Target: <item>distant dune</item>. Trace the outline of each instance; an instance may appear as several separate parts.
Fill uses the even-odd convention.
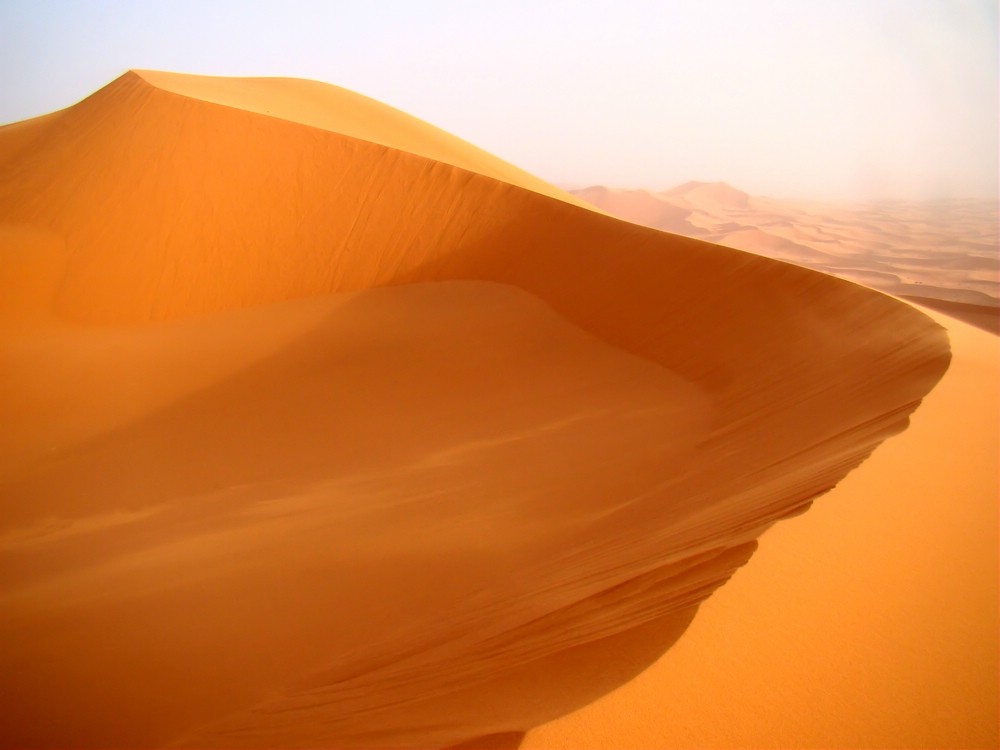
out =
[[[697,631],[697,608],[751,558],[761,534],[781,519],[800,514],[897,432],[944,374],[951,358],[946,330],[914,307],[863,287],[785,263],[617,220],[428,124],[334,86],[286,79],[221,79],[132,71],[63,112],[0,128],[0,498],[0,681],[5,699],[0,739],[8,747],[516,747],[524,732],[591,703],[685,644]],[[997,660],[980,631],[997,617],[986,610],[953,645],[958,664],[934,664],[943,680],[972,653],[987,668]],[[777,617],[786,604],[777,578],[799,576],[795,554],[755,585],[750,600]],[[977,702],[949,735],[957,742],[997,735]],[[687,195],[690,205],[742,204],[738,191],[711,188]],[[935,623],[948,617],[952,594],[932,581],[937,602],[924,613]],[[866,560],[881,541],[856,534],[842,556]],[[997,592],[974,566],[968,603]],[[921,559],[922,549],[887,548],[892,565]],[[745,625],[738,611],[712,622],[736,635]],[[707,708],[690,707],[684,725],[713,721]],[[981,495],[984,467],[976,466],[963,487]],[[878,734],[873,720],[857,727],[859,747]],[[778,661],[786,649],[776,640],[758,648]],[[844,656],[837,639],[826,644],[828,660]],[[987,523],[978,494],[969,516]],[[912,705],[883,725],[906,724]],[[839,491],[823,502],[835,519]],[[679,746],[661,724],[661,746]],[[917,662],[904,675],[920,685]],[[933,450],[919,460],[933,473]]]
[[[571,191],[578,197],[612,214],[639,224],[702,239],[808,267],[926,304],[993,333],[1000,333],[1000,261],[998,235],[998,211],[996,201],[879,202],[838,204],[783,201],[749,195],[724,183],[689,182],[662,192],[594,187]]]

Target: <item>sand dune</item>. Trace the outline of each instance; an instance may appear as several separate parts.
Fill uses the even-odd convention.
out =
[[[676,647],[636,680],[585,709],[529,733],[521,748],[775,748],[826,747],[993,748],[998,740],[998,495],[1000,346],[994,336],[940,314],[952,341],[953,359],[949,370],[915,415],[908,431],[887,443],[808,513],[766,532],[752,561],[700,609],[698,617]]]
[[[779,520],[800,513],[898,431],[948,367],[945,330],[912,307],[857,285],[743,252],[636,226],[575,205],[571,198],[439,131],[349,92],[311,82],[207,79],[133,71],[58,114],[0,129],[0,226],[3,448],[0,529],[0,679],[8,699],[1,734],[5,746],[436,747],[516,744],[522,732],[593,701],[649,665],[687,629],[698,606],[749,559],[761,534]]]
[[[846,204],[782,201],[749,195],[726,184],[690,182],[659,193],[596,187],[573,191],[581,199],[629,221],[791,262],[864,284],[898,296],[931,300],[931,304],[979,327],[1000,334],[1000,260],[998,256],[998,222],[996,201],[877,202]]]

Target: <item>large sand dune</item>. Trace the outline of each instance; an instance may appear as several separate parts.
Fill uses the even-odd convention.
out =
[[[758,537],[776,521],[804,511],[906,422],[948,366],[945,330],[914,308],[863,287],[781,262],[633,225],[575,205],[574,199],[440,131],[346,91],[310,82],[222,79],[131,72],[66,111],[0,129],[0,333],[2,337],[0,494],[0,681],[5,699],[0,736],[6,746],[430,747],[516,744],[519,733],[586,704],[637,674],[683,634],[700,604],[750,558]]]

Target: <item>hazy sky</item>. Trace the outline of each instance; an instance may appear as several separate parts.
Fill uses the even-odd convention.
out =
[[[423,118],[555,183],[576,186],[596,184],[662,189],[690,179],[726,181],[751,192],[781,197],[839,198],[997,195],[998,151],[997,3],[980,0],[435,0],[364,1],[140,0],[0,0],[0,122],[6,123],[68,106],[133,67],[222,75],[279,75],[315,78],[359,91]]]

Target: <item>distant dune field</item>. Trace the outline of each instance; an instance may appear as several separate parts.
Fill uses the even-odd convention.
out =
[[[673,747],[746,738],[781,747],[787,735],[771,727],[748,733],[764,694],[750,681],[704,690],[720,669],[719,642],[754,636],[753,659],[776,666],[771,709],[802,710],[816,684],[794,675],[801,656],[882,670],[872,653],[902,655],[875,677],[831,668],[817,677],[882,709],[864,718],[835,702],[814,727],[819,744],[838,742],[837,717],[851,724],[856,745],[910,743],[917,716],[938,729],[919,736],[966,745],[994,741],[996,638],[995,489],[996,432],[979,417],[991,404],[982,381],[997,370],[993,342],[878,292],[798,266],[621,221],[413,117],[332,85],[285,79],[227,79],[133,70],[67,110],[0,128],[0,679],[0,742],[7,747],[266,747],[411,748],[559,746]],[[791,649],[816,596],[844,595],[841,579],[815,580],[814,543],[847,561],[860,610],[824,610],[825,636]],[[641,680],[681,680],[679,693],[700,696],[667,715]],[[902,649],[857,649],[863,634],[909,625]],[[814,513],[788,524],[787,542],[768,551],[768,540],[840,482],[803,538],[795,535]],[[628,695],[608,735],[589,729],[603,702]],[[886,704],[889,684],[924,689],[923,701]],[[972,447],[956,464],[959,429]],[[919,656],[945,637],[943,656]],[[745,719],[719,723],[717,706]],[[894,536],[901,507],[911,523]],[[963,702],[941,692],[960,683]]]
[[[724,183],[690,182],[662,192],[594,187],[572,191],[574,195],[610,213],[633,222],[783,260],[845,278],[939,310],[994,333],[1000,333],[1000,241],[998,237],[998,207],[994,200],[947,200],[916,202],[877,202],[842,204],[779,200],[749,195]]]

